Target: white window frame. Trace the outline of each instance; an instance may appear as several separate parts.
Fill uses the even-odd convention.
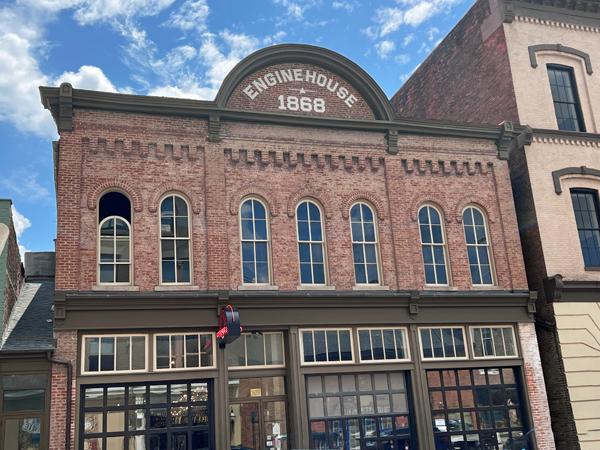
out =
[[[270,212],[267,202],[256,196],[249,196],[244,198],[240,201],[238,214],[239,218],[238,223],[239,231],[240,253],[241,277],[242,286],[273,286],[272,259],[271,235],[270,224]],[[269,281],[266,283],[257,283],[256,260],[256,246],[254,249],[255,282],[245,282],[244,277],[243,242],[251,242],[255,244],[258,242],[266,242],[267,246],[267,257]],[[265,208],[265,214],[267,238],[266,241],[253,239],[251,240],[243,239],[242,220],[242,205],[250,200],[257,201]],[[254,217],[254,208],[253,211],[253,229],[255,230],[254,221],[256,220]]]
[[[359,363],[370,364],[377,364],[393,362],[410,362],[411,360],[408,327],[384,327],[380,328],[366,327],[361,327],[357,329],[357,334],[356,332],[358,347],[358,355]],[[371,331],[376,330],[382,331],[382,340],[383,338],[383,330],[394,330],[394,334],[396,330],[403,330],[404,332],[405,354],[406,352],[407,357],[403,359],[396,358],[392,359],[372,360],[362,360],[360,344],[360,337],[359,332],[362,330],[368,330],[371,344],[371,352],[373,352],[372,336]],[[395,335],[394,340],[397,355],[398,349],[396,344]]]
[[[473,355],[473,359],[481,360],[486,359],[506,359],[517,358],[519,357],[518,344],[516,339],[516,335],[514,326],[510,325],[476,325],[472,326],[469,326],[469,338],[471,350]],[[489,328],[490,330],[493,328],[499,328],[501,329],[510,328],[512,336],[513,342],[513,346],[515,350],[515,355],[495,356],[475,356],[475,343],[473,333],[475,329],[480,329],[484,328]],[[505,341],[504,336],[504,332],[502,332],[502,337],[505,348],[506,349]],[[496,352],[495,344],[492,337],[492,344],[494,348],[494,354]],[[483,344],[483,336],[482,338],[482,346]]]
[[[469,271],[472,286],[496,286],[497,284],[494,261],[489,226],[489,221],[486,212],[476,205],[472,204],[469,204],[462,210],[461,217],[463,225],[463,234],[465,241],[465,247],[467,250],[467,263],[469,267]],[[486,234],[486,244],[468,244],[466,240],[466,236],[464,218],[464,212],[469,209],[474,209],[480,212],[483,218],[485,234]],[[491,283],[474,283],[471,275],[470,268],[471,265],[468,259],[468,247],[475,247],[477,250],[478,269],[482,282],[481,269],[481,265],[479,257],[479,248],[484,246],[487,250],[487,254],[489,262]],[[466,225],[475,227],[474,221],[472,225]]]
[[[446,233],[445,220],[443,213],[436,205],[429,203],[425,203],[418,209],[417,218],[421,247],[421,254],[423,262],[425,284],[428,286],[451,286],[451,274],[449,262],[448,250]],[[433,248],[437,246],[443,249],[444,264],[446,275],[446,283],[438,283],[437,280],[438,277],[435,268],[435,259],[434,262],[434,272],[436,283],[427,283],[427,280],[425,270],[425,260],[423,252],[423,246],[429,246],[432,250],[432,257],[435,258]],[[440,218],[440,224],[443,243],[433,243],[433,238],[431,216],[428,210],[429,227],[432,243],[423,243],[423,236],[421,230],[420,213],[423,208],[432,208],[437,212]]]
[[[320,204],[313,200],[308,198],[303,198],[298,203],[296,207],[296,226],[298,250],[299,274],[300,286],[328,286],[329,282],[327,256],[326,235],[324,216],[324,211]],[[301,243],[309,244],[311,261],[311,271],[313,283],[303,283],[301,270],[300,253],[299,247]],[[312,251],[312,245],[320,243],[322,246],[324,278],[324,283],[314,283],[314,265]],[[309,230],[310,240],[306,241],[300,241],[298,221],[299,223],[298,214],[298,209],[302,203],[307,203],[307,212],[309,219]],[[310,215],[309,204],[314,204],[318,209],[320,213],[320,220],[322,240],[320,241],[316,241],[312,240],[312,233],[310,229]]]
[[[216,360],[217,356],[215,351],[218,347],[216,339],[216,334],[213,332],[205,332],[201,331],[195,332],[181,331],[183,332],[163,333],[157,333],[153,334],[153,368],[155,372],[169,372],[180,371],[203,370],[216,369]],[[157,369],[157,351],[156,338],[160,336],[169,336],[169,360],[170,362],[172,357],[171,352],[171,336],[175,336],[180,335],[184,336],[184,354],[183,352],[184,362],[187,363],[185,349],[185,337],[189,335],[198,335],[199,351],[198,355],[199,361],[199,367],[165,368]],[[212,358],[212,366],[201,366],[201,354],[200,341],[201,343],[200,335],[210,335],[213,349]]]
[[[81,344],[81,375],[90,375],[94,376],[103,375],[115,375],[133,373],[139,373],[148,372],[149,365],[148,358],[149,334],[109,334],[103,335],[95,334],[93,335],[82,335],[80,340]],[[144,347],[145,365],[144,369],[128,370],[116,370],[117,346],[117,337],[129,337],[131,342],[131,338],[136,337],[144,337],[145,344]],[[100,370],[100,360],[99,361],[99,371],[86,371],[86,339],[92,339],[97,337],[99,340],[99,349],[98,358],[100,359],[101,355],[101,338],[114,338],[115,340],[114,365],[115,369],[111,371],[104,371]],[[132,364],[133,352],[130,350],[130,368]]]
[[[263,337],[264,336],[269,334],[273,335],[277,334],[281,335],[282,343],[282,348],[283,364],[271,365],[256,365],[248,366],[247,363],[248,359],[247,354],[246,336],[252,336],[252,333],[243,333],[240,338],[244,336],[244,352],[246,364],[245,366],[234,366],[228,365],[228,370],[243,370],[266,369],[277,369],[286,367],[285,362],[285,343],[284,339],[283,332],[262,332]],[[266,344],[263,340],[263,352],[265,363],[266,361]]]
[[[123,216],[111,215],[103,219],[97,226],[97,284],[104,286],[133,286],[133,237],[132,226]],[[105,262],[101,262],[101,254],[102,250],[101,245],[102,238],[101,237],[101,232],[102,224],[111,219],[121,220],[128,226],[129,234],[128,238],[129,240],[129,262],[125,263],[121,263],[114,261],[111,263]],[[116,265],[129,265],[129,282],[101,282],[101,265],[113,265],[115,269],[113,274],[116,280]],[[116,255],[116,243],[117,241],[116,236],[113,235],[113,255]]]
[[[466,360],[470,359],[469,350],[469,341],[467,336],[466,338],[466,331],[464,326],[444,325],[434,326],[428,326],[418,327],[418,331],[420,354],[422,362],[429,362],[447,360]],[[442,329],[447,328],[454,329],[458,328],[462,329],[463,337],[463,342],[465,353],[465,357],[438,357],[424,358],[424,351],[421,333],[421,330],[426,329],[426,330],[437,329],[437,328]],[[454,342],[454,335],[452,332],[453,344],[456,354],[456,348]]]
[[[383,274],[381,256],[379,245],[379,236],[377,210],[374,206],[364,200],[360,200],[351,205],[348,211],[349,216],[348,217],[350,226],[351,248],[352,260],[355,286],[384,286]],[[374,244],[376,257],[378,276],[378,284],[364,283],[358,283],[356,279],[356,272],[353,245],[358,244],[362,245],[364,261],[366,276],[367,281],[368,279],[367,264],[366,259],[365,244]],[[370,209],[373,215],[373,221],[375,242],[368,242],[364,240],[364,222],[362,214],[362,205],[364,205]],[[352,228],[352,208],[357,205],[361,205],[360,211],[361,215],[361,224],[363,237],[363,241],[355,241],[354,238]]]
[[[158,223],[159,231],[158,235],[159,239],[159,268],[160,286],[182,286],[193,285],[194,277],[194,271],[192,244],[191,210],[189,201],[185,196],[177,192],[168,192],[162,196],[158,204]],[[162,269],[162,240],[170,240],[174,242],[174,247],[175,265],[177,262],[177,241],[183,240],[187,240],[188,244],[189,264],[189,275],[190,281],[184,282],[174,281],[176,282],[163,282]],[[173,216],[175,229],[174,230],[174,235],[176,232],[175,197],[181,198],[186,204],[187,208],[188,234],[188,238],[168,237],[163,239],[161,226],[162,220],[162,203],[169,197],[173,197]],[[177,278],[177,271],[175,271],[175,275]]]
[[[301,366],[339,365],[355,364],[355,352],[353,331],[352,328],[307,328],[305,329],[299,329],[299,335]],[[315,354],[314,343],[314,331],[324,331],[325,333],[328,331],[337,331],[338,339],[338,349],[340,349],[340,359],[341,357],[341,353],[339,335],[339,331],[348,331],[350,338],[351,360],[343,361],[324,361],[304,362],[304,342],[302,332],[309,332],[313,333],[313,354]],[[327,339],[325,339],[326,350],[327,348]],[[328,349],[326,353],[328,356]]]

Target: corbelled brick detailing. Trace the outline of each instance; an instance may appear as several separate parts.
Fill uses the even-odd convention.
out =
[[[82,152],[95,154],[102,153],[132,155],[146,158],[153,157],[160,159],[171,158],[175,160],[179,160],[185,157],[190,160],[198,160],[198,151],[203,151],[203,146],[193,145],[182,143],[158,142],[148,142],[144,144],[137,141],[131,141],[124,139],[116,139],[110,142],[107,139],[99,138],[94,141],[87,136],[82,139]]]
[[[141,195],[136,187],[123,180],[115,178],[116,179],[106,179],[98,182],[88,196],[87,201],[87,205],[90,210],[94,210],[102,193],[108,189],[116,188],[124,190],[131,198],[134,210],[139,213],[143,208]]]
[[[295,215],[297,206],[300,200],[304,198],[313,198],[319,202],[325,211],[325,215],[328,219],[332,219],[332,211],[331,200],[328,194],[324,190],[313,187],[310,184],[301,188],[289,198],[287,205],[288,215],[292,219]]]
[[[445,199],[441,198],[438,192],[427,193],[421,194],[415,197],[411,204],[411,217],[414,223],[418,221],[418,212],[421,206],[426,203],[430,203],[435,205],[441,212],[447,223],[452,222],[452,218],[453,214],[451,212],[452,210],[447,203]]]
[[[155,213],[158,209],[158,202],[161,197],[168,192],[175,191],[183,194],[190,202],[192,206],[192,210],[195,214],[199,214],[201,210],[201,204],[202,200],[200,199],[201,193],[196,191],[192,196],[190,193],[193,187],[177,181],[173,181],[162,184],[153,190],[148,203],[148,207],[149,211]]]
[[[531,401],[532,412],[534,423],[532,427],[537,426],[535,432],[538,448],[545,450],[555,450],[554,435],[552,429],[545,383],[541,365],[540,355],[536,336],[535,325],[532,323],[519,323],[518,327],[525,368],[526,387]]]
[[[249,195],[256,195],[262,198],[269,207],[270,214],[273,218],[278,215],[279,209],[277,202],[267,187],[256,184],[252,184],[243,187],[231,195],[230,202],[230,213],[233,215],[237,215],[239,211],[239,207],[243,198]]]
[[[596,33],[600,33],[600,28],[588,26],[573,24],[566,23],[555,21],[534,18],[530,17],[522,16],[515,16],[515,20],[521,22],[530,23],[561,28],[566,29]]]
[[[472,204],[478,206],[483,209],[486,215],[489,222],[493,224],[496,220],[496,208],[490,202],[483,198],[477,195],[467,195],[458,200],[454,208],[454,215],[455,219],[458,223],[462,223],[462,217],[463,211],[467,205]]]
[[[535,136],[533,138],[533,142],[540,143],[544,143],[557,144],[577,146],[586,147],[592,147],[596,148],[600,147],[600,142],[595,141],[579,140],[568,139],[558,138],[551,138]]]
[[[402,161],[405,172],[410,173],[416,172],[424,174],[427,173],[437,174],[441,176],[452,173],[457,175],[461,175],[465,174],[472,175],[478,174],[487,175],[491,169],[486,166],[492,166],[492,163],[487,163],[479,161],[436,160],[428,160],[403,158]]]
[[[349,218],[350,210],[351,205],[355,202],[359,200],[366,200],[371,203],[372,203],[376,210],[377,215],[380,220],[384,220],[386,216],[386,212],[383,201],[376,195],[370,192],[361,191],[345,196],[342,202],[342,216],[345,220]]]

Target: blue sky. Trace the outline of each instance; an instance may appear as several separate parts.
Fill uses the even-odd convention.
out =
[[[38,85],[57,86],[66,80],[76,88],[147,95],[213,99],[223,79],[239,60],[258,49],[280,43],[301,43],[322,46],[338,52],[354,61],[369,73],[390,97],[458,21],[472,4],[471,0],[382,0],[367,2],[347,0],[33,0],[0,1],[0,198],[11,198],[21,251],[53,250],[56,231],[56,211],[52,161],[51,141],[58,138],[51,116],[40,104]]]

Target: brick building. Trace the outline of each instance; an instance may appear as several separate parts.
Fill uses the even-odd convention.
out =
[[[598,121],[600,98],[600,83],[597,78],[600,37],[599,1],[567,2],[478,1],[390,101],[398,115],[411,117],[462,120],[474,123],[496,124],[506,119],[531,129],[511,148],[509,163],[529,286],[538,293],[536,325],[556,444],[559,449],[597,449],[600,445],[600,343],[600,321],[598,195],[600,171]]]
[[[159,98],[78,90],[68,85],[40,88],[43,103],[57,122],[61,140],[54,146],[58,213],[56,293],[54,315],[55,358],[70,361],[75,375],[70,385],[64,366],[53,366],[49,450],[64,449],[66,439],[77,449],[252,449],[343,448],[454,449],[503,448],[528,438],[530,447],[554,448],[533,320],[535,297],[527,287],[506,156],[511,140],[518,135],[509,122],[497,126],[398,118],[377,83],[357,65],[330,50],[302,45],[278,45],[255,52],[231,70],[214,101]],[[234,329],[241,324],[242,336],[233,340]],[[217,332],[228,343],[218,346]],[[522,436],[537,424],[537,432]]]

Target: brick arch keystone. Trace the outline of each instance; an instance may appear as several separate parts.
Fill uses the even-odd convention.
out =
[[[153,190],[149,200],[148,208],[150,212],[156,212],[158,209],[158,202],[162,195],[170,191],[175,191],[184,195],[191,204],[191,208],[194,214],[199,214],[201,209],[200,202],[197,197],[190,195],[187,188],[182,184],[178,182],[166,182]]]
[[[230,200],[230,213],[233,215],[237,215],[239,211],[239,207],[242,199],[249,195],[256,195],[261,197],[265,201],[269,208],[270,214],[273,217],[277,216],[279,210],[278,205],[274,197],[269,190],[259,185],[252,184],[243,187],[236,191],[232,196]]]
[[[412,201],[410,210],[411,218],[414,222],[418,222],[418,212],[421,206],[425,203],[429,203],[433,204],[438,207],[441,211],[447,223],[452,222],[452,218],[451,209],[448,205],[446,201],[441,199],[437,195],[427,193],[419,195]]]
[[[455,210],[455,218],[458,223],[462,223],[462,213],[465,207],[469,204],[474,204],[482,209],[485,213],[489,222],[492,223],[496,222],[495,210],[489,202],[477,196],[469,195],[462,198],[456,203]]]
[[[358,200],[366,200],[374,205],[377,213],[377,217],[381,220],[385,220],[384,208],[384,204],[378,197],[371,193],[367,192],[356,192],[358,193],[351,194],[345,197],[342,204],[342,215],[344,219],[349,219],[349,214],[350,206]]]
[[[309,185],[301,188],[297,191],[288,199],[287,208],[287,213],[290,218],[294,218],[296,211],[296,207],[299,201],[304,198],[312,198],[318,201],[324,209],[325,216],[330,219],[334,216],[331,207],[331,201],[329,195],[320,189],[319,189]]]
[[[88,208],[93,211],[97,206],[100,195],[106,190],[112,188],[120,189],[126,192],[132,198],[133,207],[136,212],[141,212],[143,208],[142,196],[138,190],[126,182],[117,178],[113,179],[105,179],[97,183],[88,196],[87,200]]]

